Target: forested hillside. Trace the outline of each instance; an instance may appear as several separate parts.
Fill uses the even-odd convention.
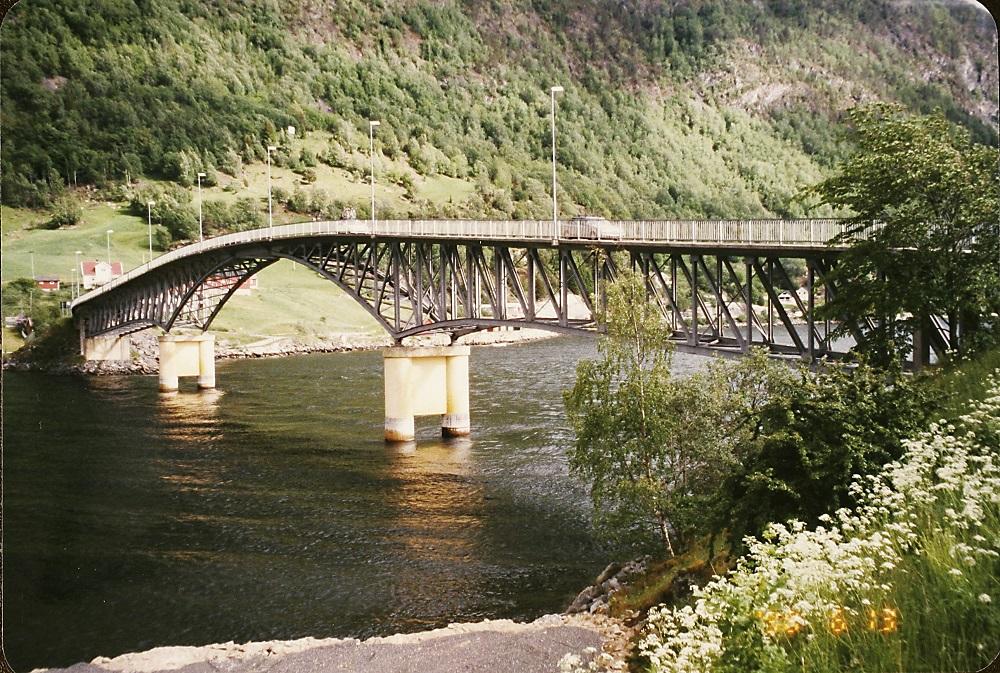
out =
[[[566,86],[558,101],[558,147],[561,185],[569,213],[586,211],[623,218],[801,215],[806,207],[793,197],[804,184],[815,182],[845,151],[837,126],[844,110],[862,101],[891,100],[923,112],[938,106],[983,142],[996,143],[997,97],[996,32],[987,14],[968,4],[842,0],[509,1],[321,0],[23,0],[7,15],[0,33],[2,60],[2,181],[4,205],[40,207],[49,204],[67,184],[104,186],[145,175],[191,185],[200,170],[211,184],[239,177],[248,165],[265,160],[267,144],[280,147],[274,161],[305,176],[324,163],[361,181],[368,170],[368,119],[380,119],[375,151],[393,168],[388,180],[403,188],[429,176],[451,176],[475,185],[460,197],[432,203],[407,188],[401,215],[541,217],[550,213],[549,86]],[[320,145],[294,145],[281,131],[291,124],[302,134],[322,131]]]

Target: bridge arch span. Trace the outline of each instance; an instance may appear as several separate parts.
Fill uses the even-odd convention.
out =
[[[149,327],[207,329],[242,282],[280,259],[291,259],[329,280],[358,302],[395,340],[431,332],[459,335],[498,326],[528,327],[563,332],[593,331],[606,286],[625,263],[644,277],[650,302],[655,302],[673,329],[676,340],[688,349],[742,352],[758,344],[778,353],[810,359],[837,354],[825,328],[813,319],[816,295],[834,296],[838,288],[830,273],[841,250],[826,243],[844,229],[837,220],[668,221],[591,223],[536,221],[381,221],[372,223],[356,221],[302,223],[224,235],[172,251],[73,301],[72,313],[84,337],[123,335]],[[806,288],[797,288],[781,261],[788,258],[804,259],[807,270]],[[766,316],[752,302],[751,282],[759,283],[766,291]],[[935,351],[947,348],[946,336],[937,328],[926,340]],[[851,327],[859,337],[874,325],[869,321]]]

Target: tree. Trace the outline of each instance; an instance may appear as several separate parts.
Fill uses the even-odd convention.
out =
[[[725,399],[699,375],[675,380],[670,375],[671,353],[670,331],[656,305],[646,301],[646,290],[642,278],[630,272],[608,287],[608,312],[601,318],[608,332],[599,343],[599,359],[580,362],[575,386],[564,395],[569,417],[577,438],[569,454],[571,470],[588,481],[595,510],[595,522],[614,537],[630,541],[655,533],[671,556],[685,544],[704,517],[700,507],[707,505],[729,462],[721,419],[725,414]]]
[[[65,290],[50,293],[38,291],[35,280],[28,278],[17,278],[6,284],[0,294],[0,299],[4,316],[23,314],[31,318],[34,334],[41,334],[60,320],[61,316],[60,302],[69,299],[69,292]]]
[[[857,152],[840,166],[839,173],[811,189],[824,203],[853,213],[837,242],[851,244],[831,275],[840,290],[821,310],[826,316],[840,320],[834,336],[850,335],[852,326],[874,318],[874,328],[858,335],[858,350],[867,354],[873,363],[884,364],[909,352],[909,335],[927,326],[931,316],[947,316],[952,345],[968,352],[997,339],[1000,322],[995,318],[1000,309],[1000,253],[997,214],[1000,210],[1000,186],[997,148],[973,143],[967,130],[951,125],[940,112],[924,117],[908,116],[897,106],[878,104],[850,111]]]

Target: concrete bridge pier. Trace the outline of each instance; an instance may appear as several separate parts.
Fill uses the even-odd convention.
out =
[[[441,415],[442,435],[448,437],[465,436],[471,434],[468,375],[470,347],[466,346],[442,347],[395,347],[384,350],[385,420],[384,436],[387,442],[411,442],[415,436],[414,416]]]
[[[113,336],[83,337],[81,332],[81,353],[86,361],[99,361],[120,360],[127,361],[131,359],[131,341],[128,335],[120,336]]]
[[[197,376],[198,389],[215,389],[214,335],[209,334],[191,335],[176,335],[164,334],[159,337],[159,388],[161,392],[170,392],[178,390],[179,378],[185,376]]]

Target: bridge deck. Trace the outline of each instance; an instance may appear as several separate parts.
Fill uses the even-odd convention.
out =
[[[826,244],[844,229],[844,221],[833,219],[754,219],[750,220],[662,220],[585,222],[565,220],[554,223],[550,220],[380,220],[373,223],[366,220],[310,221],[228,234],[208,239],[168,252],[81,296],[71,304],[74,308],[105,294],[141,275],[172,262],[209,251],[257,242],[308,237],[361,237],[377,239],[398,239],[485,242],[509,242],[514,244],[588,246],[724,252],[735,255],[744,252],[766,251],[780,253],[783,249],[796,256],[811,250],[835,250]]]

